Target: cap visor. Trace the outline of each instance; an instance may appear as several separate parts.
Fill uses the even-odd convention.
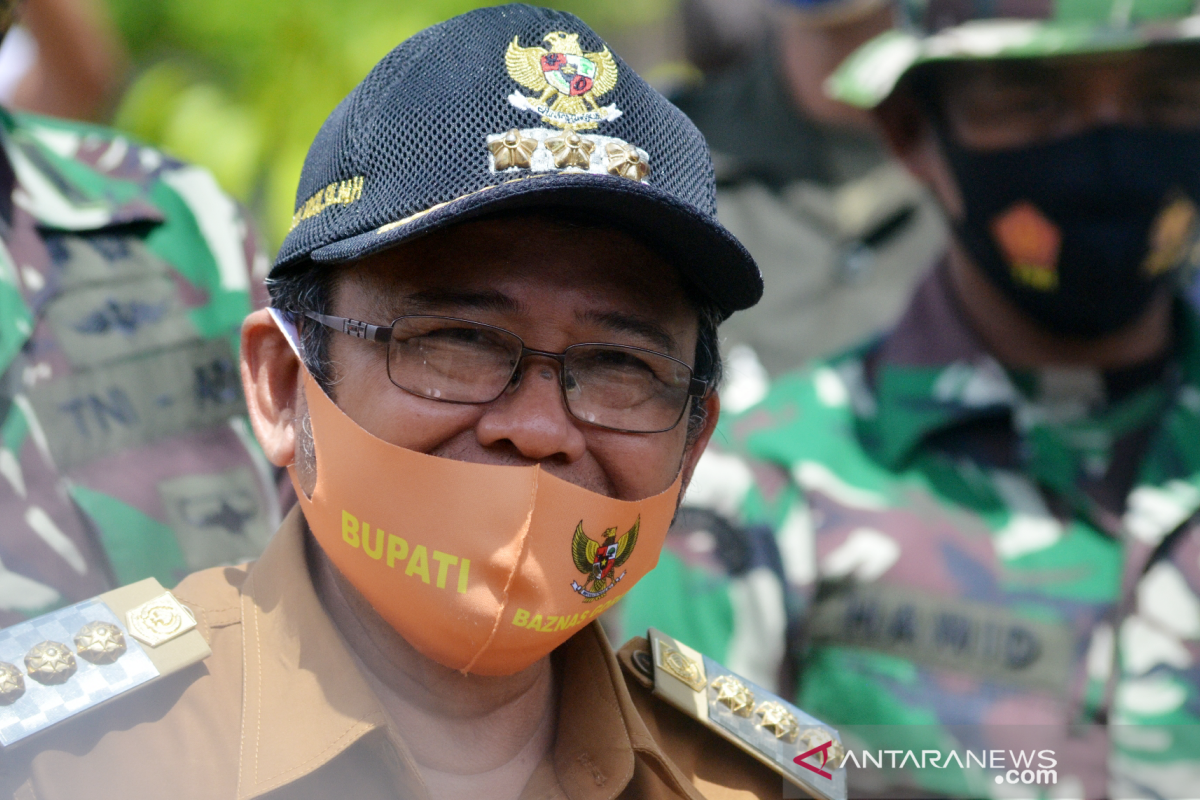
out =
[[[889,96],[906,73],[920,65],[941,62],[1046,58],[1130,50],[1173,44],[1200,43],[1200,15],[1164,21],[1148,21],[1132,26],[1105,26],[1090,22],[1002,18],[971,20],[923,37],[906,30],[888,31],[867,42],[849,56],[825,83],[825,91],[830,97],[860,108],[874,108]]]
[[[549,173],[529,175],[481,190],[435,206],[427,210],[313,250],[309,256],[315,263],[341,263],[356,260],[444,228],[503,211],[519,209],[569,209],[595,212],[597,216],[639,238],[677,266],[683,276],[727,314],[750,307],[762,297],[762,279],[751,256],[735,237],[713,218],[651,186],[625,178],[581,173]],[[289,264],[277,265],[275,272],[286,270]]]

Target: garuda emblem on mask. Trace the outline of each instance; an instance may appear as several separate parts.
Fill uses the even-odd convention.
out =
[[[549,44],[549,48],[520,46],[515,36],[505,52],[505,64],[510,77],[519,84],[541,94],[536,99],[516,92],[509,96],[510,103],[518,108],[541,114],[545,122],[566,129],[595,129],[598,122],[614,119],[622,113],[613,105],[601,107],[596,99],[612,90],[617,83],[618,67],[607,46],[600,52],[584,53],[579,43],[579,34],[556,31],[546,35],[543,40]]]
[[[572,580],[572,588],[590,602],[604,595],[625,576],[624,570],[618,576],[615,571],[628,560],[636,545],[640,523],[640,515],[629,531],[618,539],[616,535],[618,528],[608,528],[599,542],[593,540],[584,533],[582,521],[576,527],[572,541],[572,555],[575,567],[586,576],[582,584]]]

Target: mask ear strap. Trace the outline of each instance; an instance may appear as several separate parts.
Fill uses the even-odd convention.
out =
[[[300,351],[299,335],[295,324],[287,319],[281,311],[273,307],[269,307],[267,310],[276,324],[283,333],[296,356],[303,362],[303,358]]]

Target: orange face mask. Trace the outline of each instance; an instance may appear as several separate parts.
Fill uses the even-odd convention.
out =
[[[348,418],[306,374],[304,379],[317,465],[317,482],[310,500],[300,488],[294,466],[288,468],[304,515],[319,544],[338,569],[396,631],[425,656],[462,673],[510,675],[534,664],[613,604],[655,566],[677,504],[682,476],[661,494],[633,503],[602,496],[553,476],[538,466],[520,467],[468,463],[418,453],[377,439]]]

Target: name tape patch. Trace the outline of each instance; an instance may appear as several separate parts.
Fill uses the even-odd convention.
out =
[[[810,631],[813,641],[868,648],[934,667],[966,672],[989,680],[1060,692],[1070,677],[1074,636],[1066,625],[1035,621],[986,604],[954,598],[938,597],[902,587],[872,585],[843,590],[817,600],[813,608]]]

